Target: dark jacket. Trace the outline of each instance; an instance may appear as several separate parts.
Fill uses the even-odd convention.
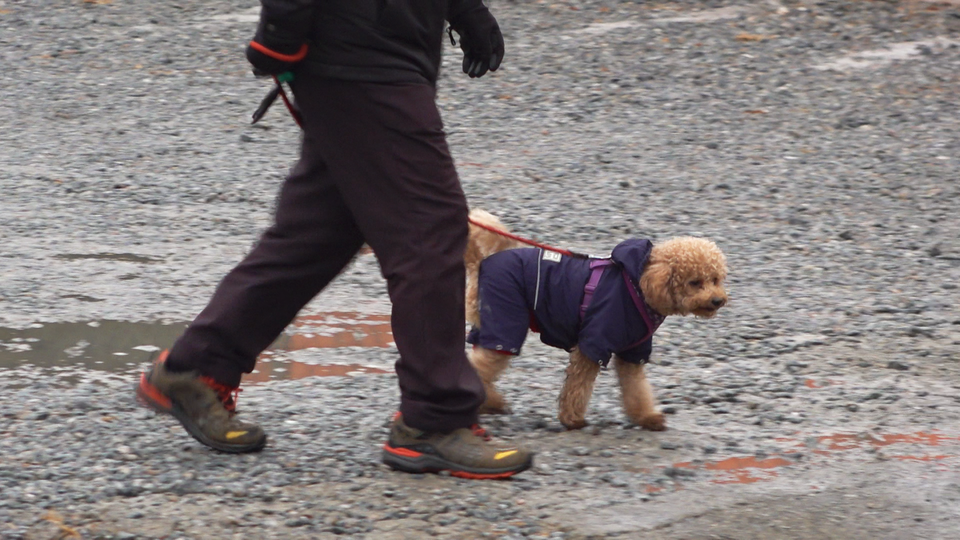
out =
[[[366,82],[417,82],[434,84],[438,78],[445,22],[482,4],[482,0],[262,0],[261,18],[302,37],[311,46],[306,58],[296,72],[307,75]]]

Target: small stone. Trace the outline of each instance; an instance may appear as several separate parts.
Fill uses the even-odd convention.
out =
[[[703,447],[703,453],[706,454],[715,454],[718,450],[716,446],[712,445],[707,445]]]
[[[674,478],[688,477],[692,477],[696,476],[696,472],[690,469],[674,467],[668,467],[664,469],[664,474],[669,477]]]
[[[662,449],[669,450],[675,450],[679,448],[679,446],[677,443],[666,441],[665,441],[660,444],[660,448]]]
[[[859,406],[857,404],[851,403],[846,405],[846,409],[851,412],[856,412],[859,410]]]
[[[904,371],[911,369],[908,364],[898,361],[894,360],[889,362],[886,367],[889,369]]]

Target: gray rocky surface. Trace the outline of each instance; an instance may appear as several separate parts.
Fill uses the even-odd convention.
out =
[[[504,30],[507,52],[502,71],[474,82],[460,74],[458,52],[448,53],[438,99],[470,203],[498,214],[517,231],[564,246],[601,254],[627,236],[706,235],[717,241],[729,257],[731,305],[714,320],[671,319],[658,333],[650,376],[669,418],[669,431],[651,434],[628,425],[620,411],[614,376],[601,375],[585,431],[565,433],[554,417],[564,355],[531,341],[502,384],[515,413],[484,420],[495,435],[525,443],[539,451],[535,470],[503,483],[396,474],[379,465],[379,448],[398,395],[394,376],[369,374],[272,382],[247,387],[240,400],[242,413],[265,424],[272,442],[260,455],[226,456],[205,450],[172,422],[137,407],[132,399],[133,372],[53,369],[26,361],[0,370],[0,538],[379,538],[759,538],[960,538],[960,119],[960,6],[925,2],[692,0],[673,2],[491,2]],[[297,155],[298,131],[279,106],[254,128],[247,121],[267,86],[251,77],[241,53],[257,14],[253,1],[0,0],[0,324],[9,334],[39,324],[98,321],[184,322],[197,313],[222,275],[245,253],[268,221],[277,186]],[[305,312],[389,313],[375,258],[364,255]],[[275,359],[390,368],[397,355],[391,347],[304,350]],[[4,337],[0,345],[11,355],[31,343]]]

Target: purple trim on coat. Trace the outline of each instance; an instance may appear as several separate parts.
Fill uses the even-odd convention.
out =
[[[629,348],[636,346],[652,337],[655,332],[664,321],[665,317],[654,310],[648,305],[642,295],[642,292],[636,287],[626,271],[622,270],[622,275],[634,304],[636,306],[648,329],[648,334],[643,338],[632,344]]]
[[[616,263],[609,259],[597,259],[590,262],[591,273],[584,289],[584,295],[579,312],[581,321],[582,321],[589,306],[605,269],[610,266]]]

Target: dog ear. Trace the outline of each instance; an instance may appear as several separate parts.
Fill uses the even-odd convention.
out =
[[[640,278],[640,287],[647,304],[662,315],[670,315],[676,312],[671,283],[673,271],[671,265],[666,262],[651,261],[644,270]]]

